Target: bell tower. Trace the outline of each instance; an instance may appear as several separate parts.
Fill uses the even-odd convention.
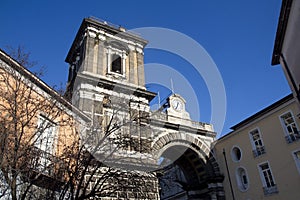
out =
[[[125,29],[94,18],[85,18],[82,23],[66,58],[66,62],[69,63],[69,73],[66,93],[65,96],[72,104],[91,118],[91,127],[88,127],[87,136],[81,137],[81,141],[88,146],[89,150],[95,158],[107,165],[121,166],[128,170],[135,169],[153,168],[155,161],[144,158],[151,157],[151,143],[153,139],[149,124],[150,108],[149,103],[156,95],[156,94],[146,90],[145,84],[144,65],[144,54],[143,50],[147,41],[135,34],[125,30]],[[151,196],[151,199],[158,199],[158,187],[157,178],[150,174],[139,176],[135,182],[142,182],[146,180],[151,186],[151,191],[144,193]],[[141,195],[141,191],[131,189],[130,191],[117,191],[129,195]]]
[[[223,179],[209,148],[216,134],[213,130],[212,125],[200,122],[191,121],[189,114],[185,108],[186,101],[178,94],[172,94],[168,99],[166,110],[150,111],[149,103],[157,94],[146,90],[144,68],[144,48],[148,42],[138,35],[118,26],[93,18],[85,18],[82,22],[65,60],[69,65],[69,72],[67,88],[65,96],[76,107],[91,118],[91,127],[87,127],[88,148],[95,147],[96,151],[92,152],[93,156],[106,166],[113,165],[127,170],[128,174],[135,173],[133,181],[136,185],[125,185],[130,187],[113,193],[121,194],[118,199],[127,199],[135,197],[135,199],[159,199],[158,177],[148,171],[167,170],[175,166],[181,169],[181,174],[186,177],[178,180],[184,180],[190,191],[174,191],[174,200],[179,193],[190,199],[214,199],[218,191],[223,191],[222,184]],[[125,182],[130,184],[128,176],[124,176]],[[168,178],[168,173],[162,173],[163,178]],[[97,145],[98,141],[104,142],[102,146]],[[85,135],[81,138],[81,142],[85,140]],[[224,197],[223,193],[219,196]]]
[[[122,26],[118,28],[104,21],[100,21],[99,19],[91,18],[85,18],[82,23],[70,50],[66,58],[66,62],[70,64],[69,83],[73,80],[76,72],[85,72],[93,76],[101,77],[109,80],[118,81],[122,81],[140,88],[144,88],[145,81],[144,77],[143,54],[144,56],[143,49],[148,42],[137,35],[126,31]]]
[[[136,34],[125,30],[125,28],[116,26],[92,17],[83,20],[78,32],[66,58],[66,62],[69,63],[69,73],[66,93],[66,97],[82,111],[89,115],[94,114],[99,115],[103,115],[103,105],[114,96],[121,96],[126,99],[130,99],[142,105],[144,112],[149,112],[149,101],[154,98],[156,94],[146,90],[145,86],[144,63],[144,54],[143,49],[148,42]]]

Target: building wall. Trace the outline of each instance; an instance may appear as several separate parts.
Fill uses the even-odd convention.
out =
[[[284,130],[280,120],[280,115],[289,111],[293,113],[299,131],[300,124],[300,120],[295,116],[298,112],[298,107],[293,99],[280,105],[255,119],[253,119],[227,135],[216,142],[215,149],[216,156],[222,172],[225,176],[224,184],[224,188],[226,195],[226,199],[233,199],[232,197],[228,174],[226,169],[226,165],[223,151],[225,151],[225,155],[227,159],[228,168],[232,184],[232,187],[235,198],[239,200],[258,199],[300,199],[300,173],[298,172],[292,152],[300,148],[300,140],[289,143],[286,142]],[[259,165],[264,162],[268,162],[272,172],[278,191],[279,192],[267,195],[264,194],[262,181],[259,172]],[[249,133],[256,128],[259,129],[265,148],[265,153],[254,158],[252,146]],[[244,191],[240,191],[237,181],[236,175],[238,167],[241,167],[245,169],[248,176],[248,188]],[[241,157],[239,161],[234,161],[232,155],[234,146],[240,148],[241,152]]]
[[[291,87],[292,91],[296,93],[295,89],[292,84],[291,79],[286,69],[290,71],[292,78],[296,85],[296,89],[299,90],[300,82],[300,71],[299,66],[300,60],[299,56],[300,50],[300,39],[299,35],[300,25],[300,2],[296,0],[293,0],[291,6],[289,16],[287,21],[287,25],[284,38],[283,40],[282,53],[282,58],[281,56],[280,63],[282,67],[283,65],[283,69]]]
[[[75,114],[76,108],[74,108],[57,93],[35,76],[14,60],[9,57],[5,52],[0,51],[0,125],[1,123],[0,132],[1,160],[0,165],[2,170],[6,167],[15,165],[13,161],[15,158],[17,164],[15,168],[19,176],[23,175],[23,179],[25,183],[29,177],[24,175],[24,171],[33,169],[34,172],[39,173],[43,176],[52,176],[54,181],[51,183],[43,183],[42,187],[50,187],[55,186],[56,180],[60,181],[64,179],[63,170],[67,167],[65,163],[69,163],[69,156],[71,152],[75,153],[78,147],[79,135],[79,128],[78,124],[83,122],[79,115]],[[4,173],[11,174],[13,170],[9,170]],[[46,119],[42,122],[41,123],[41,119]],[[40,180],[37,176],[36,181]],[[22,188],[21,183],[19,188]]]
[[[296,0],[282,0],[281,9],[279,17],[274,46],[271,65],[275,65],[280,64],[285,74],[286,78],[295,97],[299,104],[300,98],[299,92],[300,90],[300,71],[299,66],[300,60],[299,56],[300,50],[300,39],[299,35],[300,21],[300,2]]]

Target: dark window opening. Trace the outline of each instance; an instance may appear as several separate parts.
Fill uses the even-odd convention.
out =
[[[247,185],[248,183],[247,176],[246,175],[242,175],[242,181],[244,185]]]
[[[112,57],[111,71],[113,72],[122,74],[122,61],[121,56],[117,55],[118,54],[113,54]]]
[[[241,152],[237,147],[235,150],[235,154],[238,161],[239,160],[241,159]]]

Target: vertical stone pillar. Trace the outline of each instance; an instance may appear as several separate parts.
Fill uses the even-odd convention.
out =
[[[90,37],[87,37],[86,50],[85,56],[85,60],[83,68],[83,71],[93,72],[94,55],[94,39]]]
[[[99,54],[98,56],[99,50],[98,52],[99,48],[99,42],[97,42],[95,41],[93,49],[93,59],[92,68],[91,72],[95,74],[97,73],[98,59],[98,58]]]
[[[106,66],[104,62],[105,58],[104,60],[105,55],[104,48],[104,43],[103,41],[99,41],[98,50],[98,58],[97,69],[96,73],[101,75],[105,73],[104,70],[105,66]]]
[[[144,57],[142,52],[138,52],[137,55],[137,62],[138,78],[138,85],[140,86],[144,86],[145,84],[144,66]]]
[[[134,51],[130,51],[129,54],[129,81],[130,83],[134,83],[135,76],[133,75],[135,74],[134,71],[134,57],[135,59],[134,53],[135,55]]]

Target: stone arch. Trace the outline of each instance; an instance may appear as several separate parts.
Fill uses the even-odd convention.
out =
[[[199,147],[203,151],[206,156],[209,156],[210,152],[210,148],[203,142],[198,138],[192,135],[192,134],[177,132],[170,132],[172,133],[167,133],[163,134],[155,140],[154,141],[152,145],[152,149],[153,149],[155,153],[160,150],[166,145],[172,142],[177,141],[181,141],[184,143],[189,143]]]
[[[171,133],[164,133],[154,141],[152,145],[153,153],[154,157],[158,160],[161,156],[165,156],[169,158],[174,161],[173,165],[179,166],[181,170],[185,177],[186,182],[184,187],[187,192],[188,198],[205,199],[225,199],[224,194],[223,186],[222,184],[224,177],[221,175],[220,170],[215,158],[208,145],[198,137],[188,133],[173,132]],[[172,157],[172,155],[177,153],[181,154],[176,157]]]

